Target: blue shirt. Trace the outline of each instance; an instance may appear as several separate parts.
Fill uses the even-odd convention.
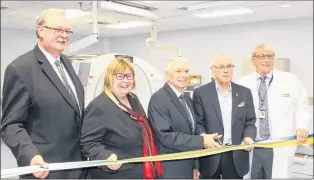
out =
[[[232,115],[232,90],[231,85],[230,83],[230,88],[228,92],[224,92],[224,90],[216,84],[216,88],[220,106],[223,124],[224,130],[223,138],[223,142],[224,144],[229,143],[227,144],[232,144],[231,133]]]

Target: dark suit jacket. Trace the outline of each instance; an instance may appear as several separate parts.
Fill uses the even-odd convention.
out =
[[[91,160],[106,160],[111,154],[115,153],[119,159],[125,159],[129,158],[142,157],[143,140],[141,134],[142,131],[141,126],[137,121],[133,119],[125,112],[121,109],[103,92],[91,102],[86,108],[82,127],[81,140],[80,138],[84,156]],[[121,166],[119,170],[113,171],[105,166],[101,167],[90,168],[88,173],[90,178],[95,179],[143,179],[143,174],[142,163],[128,163]],[[128,95],[129,102],[134,112],[140,113],[138,98],[133,93],[134,99]],[[144,111],[140,104],[140,108]]]
[[[187,151],[198,150],[203,149],[203,137],[194,135],[195,131],[190,127],[188,117],[184,107],[175,93],[167,83],[163,87],[153,94],[150,100],[148,108],[148,118],[152,128],[154,132],[155,141],[160,154],[167,154]],[[163,179],[172,178],[190,179],[193,178],[193,169],[196,168],[193,159],[184,159],[186,160],[167,161],[169,162],[164,161],[162,162],[163,168]],[[189,96],[185,96],[188,102],[188,104],[193,115],[195,120],[191,99]]]
[[[1,120],[1,134],[5,143],[12,151],[17,161],[18,166],[29,166],[31,160],[35,155],[40,154],[46,162],[50,163],[74,161],[82,161],[82,156],[79,141],[80,126],[84,107],[84,92],[83,87],[72,66],[65,56],[61,55],[61,59],[70,76],[75,86],[82,112],[75,108],[73,100],[55,71],[51,65],[37,45],[34,49],[19,57],[7,66],[5,73],[3,88],[3,114]],[[60,171],[50,172],[49,178],[61,179],[68,178],[74,179],[80,177],[81,173],[79,168],[74,170]],[[24,178],[35,178],[30,175]]]
[[[224,135],[224,130],[220,106],[216,88],[215,81],[213,81],[196,89],[193,94],[193,103],[195,110],[197,121],[197,134],[205,133],[209,134],[216,133]],[[232,90],[232,126],[231,135],[233,145],[240,145],[245,137],[251,137],[254,141],[256,134],[256,127],[255,125],[256,119],[252,95],[251,91],[247,88],[236,84],[232,82],[231,84]],[[233,151],[233,156],[234,164],[238,174],[243,177],[249,170],[249,152],[242,150],[238,151]],[[200,158],[200,173],[211,177],[216,170],[218,166],[220,159],[220,154],[214,155]],[[237,106],[244,101],[245,105],[241,107]],[[219,140],[223,143],[223,137]]]

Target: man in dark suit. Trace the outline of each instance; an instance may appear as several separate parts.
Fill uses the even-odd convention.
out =
[[[217,134],[207,135],[194,135],[196,130],[196,123],[192,105],[192,101],[190,97],[183,94],[183,90],[187,86],[189,69],[187,60],[178,57],[170,60],[167,69],[167,82],[163,87],[153,94],[150,100],[148,110],[148,119],[154,132],[155,142],[156,140],[156,146],[160,154],[165,154],[204,149],[202,148],[220,147],[220,145],[213,139],[221,137]],[[198,163],[192,159],[183,159],[185,160],[167,161],[162,161],[163,173],[162,179],[171,179],[175,178],[184,179],[197,179],[199,176]]]
[[[60,53],[62,53],[69,41],[69,37],[72,33],[69,21],[66,19],[64,11],[56,9],[50,9],[43,12],[38,18],[36,32],[38,39],[38,43],[34,49],[20,56],[7,66],[5,73],[3,89],[3,114],[1,120],[1,134],[5,143],[11,150],[17,161],[18,166],[40,165],[46,167],[50,163],[77,161],[83,161],[79,139],[80,129],[84,105],[84,92],[83,87],[68,59]],[[48,172],[50,171],[37,172],[30,175],[21,176],[21,178],[41,178],[64,179],[68,178],[75,179],[80,178],[82,172],[81,168],[72,170]]]
[[[197,123],[197,130],[196,134],[211,133],[218,133],[223,135],[219,140],[224,145],[238,145],[242,143],[247,144],[252,144],[256,134],[256,128],[255,123],[256,119],[251,91],[247,88],[236,84],[231,81],[234,66],[230,58],[224,54],[219,54],[214,57],[211,68],[215,78],[215,80],[196,89],[193,95],[193,103],[196,115]],[[250,147],[245,150],[233,151],[200,158],[200,172],[202,178],[211,179],[229,179],[242,179],[245,174],[249,171],[249,153],[245,151],[249,151],[254,147]]]

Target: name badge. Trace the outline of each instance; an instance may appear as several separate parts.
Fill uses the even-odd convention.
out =
[[[266,115],[266,111],[264,110],[259,110],[259,115],[258,115],[260,119],[265,119]]]

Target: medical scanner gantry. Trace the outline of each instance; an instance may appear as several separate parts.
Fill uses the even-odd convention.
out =
[[[165,78],[153,67],[145,61],[133,56],[129,56],[124,54],[118,54],[110,53],[112,54],[94,55],[80,55],[70,56],[69,58],[84,87],[85,95],[85,107],[104,90],[104,76],[105,70],[111,60],[115,59],[117,57],[122,56],[128,59],[133,63],[135,71],[136,89],[132,92],[136,93],[146,112],[147,112],[148,105],[151,95],[162,86],[165,82]]]

